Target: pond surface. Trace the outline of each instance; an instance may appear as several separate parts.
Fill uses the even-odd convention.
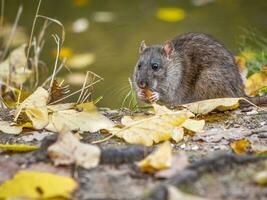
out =
[[[131,1],[125,0],[43,0],[39,13],[59,20],[64,24],[66,31],[66,39],[64,43],[64,48],[70,48],[74,54],[83,53],[92,53],[95,57],[95,61],[86,68],[78,69],[70,69],[74,74],[79,73],[85,74],[86,70],[91,70],[105,79],[95,87],[94,97],[103,96],[103,99],[98,103],[102,106],[113,107],[120,106],[125,96],[129,90],[129,85],[128,78],[132,76],[133,67],[137,61],[139,44],[143,39],[148,44],[162,43],[167,40],[172,38],[178,34],[189,32],[205,32],[213,35],[223,42],[232,52],[238,53],[240,45],[240,37],[244,32],[242,28],[254,28],[260,32],[263,36],[267,35],[267,0],[206,0],[137,0]],[[38,2],[37,0],[6,0],[5,16],[9,22],[13,21],[19,5],[23,4],[23,13],[20,21],[20,25],[26,28],[30,34],[30,31]],[[60,29],[54,25],[49,28],[46,38],[46,45],[42,57],[48,65],[51,71],[54,61],[53,51],[56,47],[51,34],[56,32],[60,34]],[[184,19],[174,20],[174,22],[169,22],[158,18],[156,14],[159,9],[165,7],[173,7],[181,9],[185,12]],[[79,33],[73,31],[73,24],[76,20],[78,24],[78,29]],[[73,85],[72,89],[76,89],[81,86]],[[60,75],[62,76],[68,76],[66,72]],[[37,24],[41,24],[40,20]]]

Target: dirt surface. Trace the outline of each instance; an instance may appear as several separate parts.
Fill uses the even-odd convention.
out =
[[[16,135],[0,134],[0,143],[5,144],[22,143],[32,144],[42,146],[39,150],[27,153],[19,153],[1,152],[0,157],[0,184],[9,179],[19,170],[34,170],[49,171],[58,174],[70,176],[74,177],[79,183],[80,187],[76,192],[74,198],[79,200],[92,199],[99,199],[138,200],[149,196],[160,185],[165,185],[172,184],[187,192],[213,200],[262,200],[267,199],[267,186],[260,186],[254,183],[253,178],[256,173],[266,168],[266,156],[259,159],[245,158],[242,162],[235,157],[231,157],[233,155],[230,145],[235,140],[246,138],[251,142],[254,149],[260,150],[267,146],[267,108],[256,109],[253,106],[245,109],[210,114],[206,116],[198,117],[206,120],[205,130],[203,132],[193,136],[189,133],[181,143],[173,145],[175,151],[184,150],[189,157],[191,165],[186,169],[177,174],[177,177],[185,176],[183,182],[174,177],[169,180],[163,179],[158,179],[153,176],[140,172],[135,163],[151,152],[153,148],[146,148],[138,146],[125,144],[122,140],[116,138],[112,138],[104,142],[97,144],[102,150],[101,161],[98,167],[88,170],[76,166],[62,167],[55,167],[47,155],[46,148],[56,140],[57,135],[52,133],[46,132],[41,133],[29,131],[27,134]],[[87,133],[82,135],[82,142],[87,143],[98,141],[107,136],[99,133]],[[222,164],[218,160],[210,162],[202,162],[206,157],[223,151],[226,152],[223,158],[226,158]],[[117,120],[121,117],[116,112],[112,111],[112,113],[106,113],[112,120]],[[159,199],[167,199],[166,195],[161,198],[158,194]]]

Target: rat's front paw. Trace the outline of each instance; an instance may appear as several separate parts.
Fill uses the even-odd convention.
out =
[[[147,102],[147,100],[144,90],[141,89],[137,91],[137,95],[138,99],[142,101]]]
[[[154,103],[158,101],[160,96],[161,95],[157,92],[152,92],[152,94],[149,98],[150,103]]]

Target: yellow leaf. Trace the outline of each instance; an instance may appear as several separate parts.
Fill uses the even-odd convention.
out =
[[[85,53],[81,54],[78,54],[74,55],[70,58],[67,61],[67,65],[71,68],[79,69],[87,67],[95,62],[95,55],[91,53]]]
[[[46,129],[51,131],[58,132],[62,131],[64,127],[66,127],[70,130],[79,130],[82,132],[95,132],[100,130],[101,129],[106,129],[111,128],[114,124],[113,122],[103,115],[97,111],[97,109],[93,103],[84,103],[86,104],[81,104],[77,106],[78,110],[71,109],[65,110],[56,111],[52,113],[50,118],[49,120],[49,124],[46,128]]]
[[[38,149],[40,147],[32,145],[20,144],[0,144],[0,148],[8,151],[23,152],[33,151]]]
[[[72,193],[77,187],[77,183],[71,178],[56,175],[49,173],[42,172],[24,171],[20,171],[10,180],[6,182],[0,186],[0,199],[42,199],[60,197],[70,198]]]
[[[241,100],[241,98],[220,98],[218,99],[211,99],[195,102],[183,105],[185,107],[195,114],[206,114],[216,109],[221,110],[219,111],[227,110],[231,110],[235,109],[239,107],[239,100]]]
[[[164,7],[166,8],[161,8],[158,10],[156,15],[158,19],[169,22],[175,22],[183,20],[186,16],[186,14],[184,10],[180,8],[170,7]]]
[[[184,138],[184,129],[180,127],[176,127],[176,129],[175,127],[172,133],[172,139],[176,142],[178,143],[179,142]]]
[[[27,116],[31,121],[33,125],[33,128],[37,129],[41,129],[45,127],[48,123],[48,116],[47,103],[49,95],[48,91],[41,87],[39,87],[35,92],[23,101],[16,111],[16,118],[21,112],[25,112]]]
[[[139,167],[141,171],[149,173],[154,173],[155,171],[165,169],[170,167],[171,166],[172,156],[172,148],[170,142],[167,141],[165,142],[159,146],[157,150],[138,163],[138,167]]]
[[[166,141],[172,138],[176,140],[177,136],[176,137],[174,131],[176,127],[181,125],[185,120],[192,116],[192,113],[186,110],[178,111],[169,114],[163,114],[151,116],[143,119],[139,119],[130,121],[129,119],[123,121],[128,121],[128,124],[124,127],[120,129],[119,128],[110,130],[115,136],[122,138],[127,142],[133,144],[142,144],[150,147],[154,143],[158,143],[162,141]]]
[[[231,143],[231,147],[234,152],[238,154],[246,154],[249,150],[251,148],[251,144],[249,140],[245,139],[240,139],[242,140],[233,141],[235,142]]]
[[[251,95],[254,96],[258,94],[258,90],[267,86],[267,73],[263,72],[259,72],[250,76],[247,80],[245,86],[245,90],[247,95]]]
[[[188,119],[181,125],[188,130],[192,131],[197,133],[202,131],[204,127],[205,123],[205,120],[198,120]]]
[[[57,165],[67,164],[71,164],[75,163],[76,165],[81,166],[88,169],[97,166],[100,160],[100,156],[101,152],[99,148],[99,147],[93,145],[80,143],[79,141],[72,133],[68,132],[61,132],[56,143],[52,145],[48,148],[48,153],[50,157],[55,163]]]
[[[2,133],[13,134],[18,134],[22,132],[22,127],[20,126],[13,126],[9,124],[11,123],[4,121],[0,121],[0,131],[4,132]]]
[[[255,174],[254,179],[255,182],[260,185],[267,185],[267,170],[263,171],[262,171]]]

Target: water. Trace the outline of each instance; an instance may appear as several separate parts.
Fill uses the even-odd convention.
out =
[[[193,0],[163,0],[159,1],[151,0],[136,0],[132,1],[122,0],[43,0],[39,13],[60,20],[66,28],[66,38],[64,46],[70,48],[76,53],[80,53],[89,52],[95,54],[96,59],[94,63],[82,71],[90,70],[98,74],[104,78],[104,81],[98,84],[95,89],[94,97],[103,96],[104,98],[98,103],[102,106],[119,107],[129,88],[128,78],[132,76],[133,67],[137,61],[139,44],[143,39],[148,44],[162,43],[178,34],[189,32],[203,32],[211,34],[223,42],[234,53],[238,52],[240,45],[240,37],[243,33],[242,28],[255,28],[262,33],[263,37],[267,35],[267,0],[216,0],[201,6],[197,6],[193,4]],[[18,5],[22,4],[24,9],[20,24],[25,27],[29,33],[38,2],[37,0],[26,0],[22,1],[14,0],[6,0],[6,4],[5,15],[7,20],[12,22],[17,11]],[[178,7],[185,10],[186,16],[184,20],[176,22],[167,22],[157,19],[156,14],[157,10],[162,7]],[[51,26],[46,37],[46,45],[42,57],[48,64],[50,72],[53,65],[54,59],[50,52],[55,48],[51,33],[61,30],[55,26]],[[70,28],[73,22],[80,18],[86,18],[89,22],[89,27],[85,32],[79,33],[72,32]],[[100,15],[108,22],[99,22],[95,21],[97,17],[95,13],[100,11],[110,12]],[[86,3],[82,6],[77,6],[77,3]],[[76,73],[82,70],[72,70]],[[75,86],[71,89],[77,89],[79,86]],[[37,25],[41,24],[40,20]]]

